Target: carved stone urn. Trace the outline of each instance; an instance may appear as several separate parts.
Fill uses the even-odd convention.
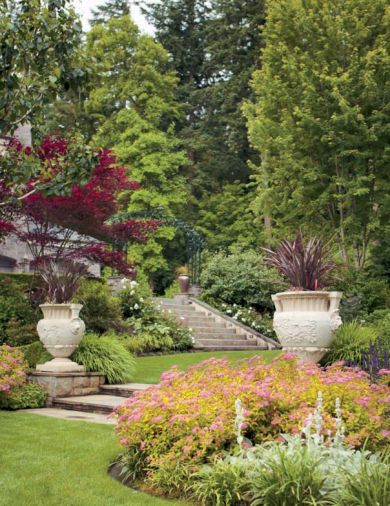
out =
[[[46,350],[55,358],[43,364],[37,365],[37,370],[43,372],[81,372],[85,371],[84,367],[72,361],[68,358],[77,347],[85,331],[85,324],[79,317],[79,313],[82,307],[80,304],[42,304],[40,307],[45,317],[37,323],[37,332]]]
[[[334,336],[334,332],[342,323],[339,313],[339,304],[342,296],[342,292],[310,291],[293,291],[278,293],[272,296],[276,310],[274,314],[273,327],[284,350],[297,354],[299,358],[307,362],[318,362],[328,350]]]

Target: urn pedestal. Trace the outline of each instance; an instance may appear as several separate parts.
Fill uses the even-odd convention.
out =
[[[41,341],[46,349],[54,358],[46,363],[37,365],[37,371],[58,373],[65,372],[81,372],[86,371],[84,367],[72,361],[68,358],[77,347],[85,331],[85,324],[79,317],[79,313],[82,307],[80,304],[42,304],[40,307],[45,317],[39,321],[37,327],[37,331]]]
[[[273,295],[272,299],[276,309],[273,322],[274,329],[284,350],[297,354],[299,358],[307,362],[317,362],[326,354],[333,339],[333,333],[342,323],[339,313],[339,305],[342,294],[341,292],[303,291],[297,292],[284,292]]]

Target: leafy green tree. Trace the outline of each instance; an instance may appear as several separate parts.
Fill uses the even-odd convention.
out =
[[[187,198],[182,167],[187,163],[187,159],[175,134],[175,123],[181,113],[176,97],[177,78],[175,72],[168,70],[168,55],[164,48],[147,35],[141,35],[129,16],[118,18],[112,18],[106,23],[96,24],[87,35],[87,53],[96,63],[96,81],[85,106],[95,120],[96,133],[94,139],[95,143],[101,146],[111,146],[121,162],[130,168],[132,177],[140,183],[141,187],[137,196],[133,195],[123,198],[129,212],[147,213],[158,207],[163,207],[165,216],[174,216],[182,210]],[[170,227],[161,227],[148,244],[135,246],[129,253],[139,262],[147,273],[166,267],[166,263],[161,254],[165,243],[174,236],[174,229]]]
[[[42,112],[49,103],[54,100],[58,92],[77,85],[77,74],[83,70],[72,67],[73,56],[80,42],[81,27],[69,0],[2,0],[0,8],[0,135],[10,135],[20,123],[33,123],[35,127],[39,127],[42,121]]]
[[[261,163],[257,170],[258,193],[255,205],[258,215],[271,213],[274,235],[289,233],[301,225],[303,230],[333,235],[336,231],[344,263],[362,269],[366,262],[371,245],[380,238],[384,226],[389,220],[389,183],[388,168],[390,151],[388,147],[390,100],[389,78],[390,74],[390,12],[386,0],[280,0],[268,2],[268,16],[264,34],[266,46],[262,54],[263,67],[253,74],[253,90],[256,96],[254,103],[245,107],[251,143],[261,153]]]
[[[209,250],[226,249],[235,244],[244,247],[254,247],[262,242],[262,225],[258,226],[255,222],[255,217],[250,208],[252,200],[255,197],[254,190],[247,185],[236,182],[224,185],[220,193],[210,193],[201,201],[199,211],[199,217],[197,221],[197,230],[204,234],[207,241],[207,246]]]

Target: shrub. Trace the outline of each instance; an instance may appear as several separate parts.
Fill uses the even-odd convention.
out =
[[[315,411],[309,415],[299,436],[283,435],[278,442],[270,442],[252,447],[242,440],[242,428],[245,421],[244,411],[239,400],[236,401],[236,433],[240,451],[234,455],[229,455],[222,460],[217,461],[211,466],[204,466],[196,476],[197,480],[192,487],[197,498],[202,499],[202,504],[214,504],[226,497],[224,504],[236,496],[236,504],[251,504],[251,506],[288,506],[345,504],[356,505],[387,504],[389,496],[389,456],[371,454],[365,450],[356,451],[343,445],[344,432],[341,406],[339,398],[335,404],[335,432],[326,437],[322,434],[323,418],[323,399],[319,392]],[[240,486],[242,491],[239,498],[235,495]],[[346,504],[342,502],[342,495],[348,497]],[[348,492],[353,487],[353,500]]]
[[[282,433],[299,433],[299,428],[315,404],[317,392],[322,390],[324,401],[324,431],[334,428],[334,402],[337,397],[342,398],[345,417],[346,443],[358,447],[364,444],[367,438],[369,447],[382,447],[385,443],[387,422],[386,413],[389,388],[382,384],[372,386],[366,373],[356,368],[349,368],[336,364],[323,371],[317,364],[299,364],[294,356],[287,354],[266,365],[259,356],[243,361],[237,366],[230,365],[226,359],[210,359],[183,372],[173,368],[161,376],[161,383],[129,399],[117,410],[118,422],[116,430],[124,447],[138,446],[146,453],[151,474],[156,469],[171,469],[174,463],[178,462],[184,465],[197,465],[206,463],[235,447],[233,413],[234,400],[240,398],[247,409],[245,427],[245,436],[257,443],[275,439]]]
[[[24,359],[24,354],[19,350],[6,345],[0,346],[0,396],[5,397],[13,388],[21,386],[25,383],[26,378],[27,364]]]
[[[81,341],[79,347],[71,354],[71,359],[84,366],[88,372],[99,372],[105,375],[109,383],[125,383],[131,380],[135,371],[135,363],[133,357],[116,337],[108,336],[86,335]]]
[[[0,408],[12,410],[31,408],[39,408],[44,406],[46,401],[46,394],[42,388],[36,383],[26,383],[28,384],[13,388],[5,398],[0,400]]]
[[[75,297],[75,301],[84,305],[79,315],[85,323],[88,332],[100,334],[114,330],[122,330],[123,324],[121,317],[120,303],[118,299],[112,296],[110,287],[100,281],[96,281],[84,279]]]
[[[235,303],[244,306],[253,306],[260,311],[273,310],[273,306],[271,298],[271,294],[281,291],[285,286],[280,277],[275,270],[267,266],[262,256],[254,251],[248,251],[227,255],[221,252],[213,255],[204,267],[201,275],[202,297],[210,297],[229,304]]]
[[[377,310],[388,310],[390,305],[390,292],[389,285],[386,279],[376,276],[368,270],[359,272],[351,269],[352,270],[341,270],[339,273],[339,279],[332,282],[332,288],[343,292],[343,298],[341,299],[340,312],[343,321],[362,320],[368,320],[370,314]]]
[[[123,315],[126,319],[126,321],[131,327],[134,333],[126,339],[125,344],[128,350],[134,353],[141,353],[165,351],[173,350],[180,351],[188,349],[192,347],[193,340],[189,330],[181,326],[175,318],[167,314],[163,314],[154,302],[142,292],[137,282],[131,281],[129,287],[123,290],[119,294]]]
[[[19,321],[14,318],[12,318],[8,323],[5,329],[6,339],[6,343],[12,346],[21,346],[29,344],[38,341],[39,339],[36,328],[36,323],[23,323]]]
[[[235,304],[229,305],[209,298],[206,302],[232,318],[242,323],[267,337],[277,340],[277,337],[273,329],[272,318],[268,313],[261,314],[252,308],[248,308]]]
[[[168,351],[173,348],[173,342],[172,338],[168,335],[160,334],[156,336],[149,332],[145,331],[132,336],[128,336],[123,342],[125,347],[130,353],[139,354],[153,352]]]
[[[26,360],[30,368],[35,368],[37,364],[41,364],[46,362],[52,359],[52,357],[45,349],[43,345],[39,340],[35,342],[28,345],[22,346],[19,348],[23,353]]]
[[[362,356],[364,352],[369,350],[370,342],[374,342],[378,336],[378,331],[373,327],[364,327],[355,322],[344,324],[336,330],[335,337],[330,346],[330,348],[323,359],[322,363],[326,364],[330,364],[340,360],[348,362],[352,362],[358,365],[362,365]]]
[[[8,341],[7,331],[7,327],[10,321],[12,320],[22,326],[30,324],[36,324],[39,318],[37,313],[31,305],[27,294],[23,290],[18,283],[9,278],[3,278],[0,290],[0,344]]]

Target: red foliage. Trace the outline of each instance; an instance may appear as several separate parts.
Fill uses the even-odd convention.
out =
[[[134,191],[139,188],[139,183],[129,180],[126,168],[118,165],[115,156],[108,150],[100,150],[98,157],[98,161],[88,182],[84,185],[73,185],[69,195],[47,195],[42,192],[34,191],[34,181],[27,182],[27,190],[33,192],[22,200],[20,213],[24,222],[15,232],[21,240],[28,242],[35,258],[52,256],[57,259],[64,257],[83,258],[110,266],[126,275],[133,275],[133,269],[127,262],[124,253],[112,251],[106,246],[93,240],[101,241],[111,244],[133,242],[146,242],[149,233],[159,227],[159,222],[152,220],[130,220],[111,224],[107,222],[120,210],[118,195],[123,192]],[[39,159],[47,169],[46,181],[54,174],[58,175],[61,171],[61,165],[68,151],[68,145],[65,140],[47,136],[36,151],[25,154]],[[24,148],[17,142],[10,142],[16,153]],[[11,230],[0,221],[0,235],[3,227],[8,234]]]
[[[12,223],[5,221],[7,220],[0,219],[0,237],[4,235],[7,235],[12,232],[15,231],[15,227]]]

